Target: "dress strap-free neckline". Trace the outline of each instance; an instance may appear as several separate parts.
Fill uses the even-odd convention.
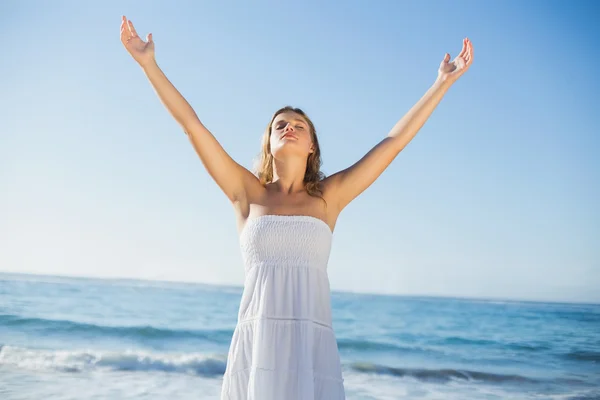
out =
[[[241,233],[243,234],[246,228],[249,223],[263,219],[281,219],[300,220],[311,221],[322,225],[326,227],[330,234],[333,234],[332,230],[326,222],[320,218],[308,215],[282,214],[264,214],[259,216],[251,217],[247,218],[246,222],[243,229]]]

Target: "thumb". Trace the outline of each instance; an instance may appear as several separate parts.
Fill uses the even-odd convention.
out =
[[[446,53],[444,59],[442,60],[446,63],[449,62],[450,58],[450,54],[448,53]]]
[[[153,42],[152,33],[150,33],[146,36],[148,37],[146,39],[148,43]]]

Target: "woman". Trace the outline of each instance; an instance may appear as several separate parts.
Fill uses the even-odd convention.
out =
[[[320,171],[321,157],[315,127],[302,110],[287,106],[275,112],[263,136],[262,158],[256,175],[235,162],[200,121],[192,108],[165,76],[155,62],[152,34],[144,41],[139,37],[132,23],[123,16],[121,27],[121,41],[129,53],[142,68],[163,104],[184,130],[206,169],[234,206],[246,277],[236,328],[230,346],[220,399],[287,400],[328,399],[333,400],[345,398],[338,348],[331,322],[331,309],[327,265],[333,232],[339,213],[373,182],[418,132],[451,85],[469,68],[473,60],[473,50],[470,40],[464,39],[461,53],[451,62],[447,53],[440,65],[437,78],[432,86],[412,109],[398,122],[384,139],[355,164],[344,170],[325,178]]]

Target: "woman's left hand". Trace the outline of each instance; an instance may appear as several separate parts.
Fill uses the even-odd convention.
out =
[[[439,67],[437,80],[441,82],[452,84],[469,69],[473,61],[473,47],[471,42],[467,37],[463,41],[463,46],[461,51],[457,57],[454,60],[450,61],[450,54],[446,53],[444,58]]]

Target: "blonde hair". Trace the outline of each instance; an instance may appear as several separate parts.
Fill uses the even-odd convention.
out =
[[[293,112],[302,116],[308,125],[313,145],[313,152],[308,156],[304,180],[305,188],[309,195],[319,197],[323,199],[322,192],[321,181],[325,178],[325,174],[320,170],[322,163],[320,148],[314,125],[308,116],[300,109],[289,106],[285,106],[274,113],[263,135],[260,157],[255,168],[256,172],[261,184],[265,186],[273,181],[273,164],[274,158],[271,152],[270,143],[270,138],[273,122],[278,115],[285,112]]]

